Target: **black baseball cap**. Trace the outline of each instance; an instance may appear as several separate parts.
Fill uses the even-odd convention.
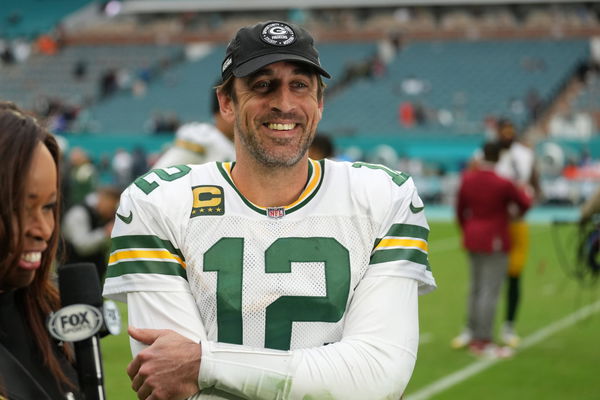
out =
[[[314,46],[314,39],[306,30],[293,24],[279,21],[269,21],[241,28],[227,47],[225,58],[222,64],[221,70],[223,82],[232,75],[236,77],[245,77],[265,66],[280,61],[295,61],[307,64],[314,68],[319,74],[327,78],[331,77],[320,65],[318,52]]]

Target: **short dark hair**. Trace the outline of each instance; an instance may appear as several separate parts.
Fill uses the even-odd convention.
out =
[[[216,89],[221,83],[221,79],[217,79],[219,80],[216,80],[213,86],[211,86],[210,91],[210,109],[212,113],[212,115],[217,115],[220,111],[220,107],[217,96]]]
[[[484,144],[483,149],[484,160],[490,162],[494,163],[498,162],[500,154],[501,148],[501,147],[498,143],[494,142],[488,142]]]
[[[513,137],[517,136],[517,128],[515,124],[509,119],[505,118],[503,118],[498,121],[497,126],[497,133],[500,135],[507,134],[511,137]]]
[[[318,149],[322,153],[324,158],[328,158],[334,155],[334,145],[329,135],[321,133],[317,133],[314,138],[311,144],[311,148]]]

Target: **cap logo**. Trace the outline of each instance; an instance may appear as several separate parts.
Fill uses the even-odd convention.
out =
[[[287,46],[291,44],[296,41],[296,36],[294,32],[290,26],[286,24],[278,22],[274,22],[265,26],[262,31],[261,35],[261,39],[266,43],[276,46]]]
[[[223,63],[222,68],[222,74],[232,63],[232,57],[228,57]]]

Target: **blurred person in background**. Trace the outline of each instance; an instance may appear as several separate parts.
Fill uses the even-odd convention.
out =
[[[509,264],[507,276],[507,303],[505,320],[501,328],[501,339],[504,344],[514,348],[519,345],[520,339],[515,329],[516,320],[521,298],[521,276],[526,264],[529,248],[529,227],[522,214],[517,208],[513,207],[508,211],[511,218],[509,232],[511,245],[509,255]],[[495,141],[501,148],[499,159],[494,170],[501,176],[526,189],[534,201],[541,193],[538,174],[535,167],[535,155],[532,149],[518,140],[516,127],[509,119],[500,119],[497,123],[495,132],[496,136]],[[468,345],[472,338],[469,329],[465,329],[453,342],[453,347],[462,347]],[[481,154],[473,160],[472,167],[476,168],[480,162]]]
[[[512,246],[509,236],[509,225],[511,217],[522,216],[530,208],[532,199],[523,190],[507,179],[502,177],[495,171],[501,148],[498,143],[486,143],[483,149],[483,159],[476,168],[465,172],[461,180],[456,205],[456,216],[462,232],[464,248],[469,252],[471,280],[467,309],[467,328],[470,338],[468,345],[473,354],[503,357],[511,354],[508,348],[498,347],[493,342],[493,326],[496,310],[497,300],[508,270],[508,253]],[[463,346],[461,336],[453,340],[452,344],[456,349]],[[515,210],[509,213],[509,208]]]
[[[179,399],[196,394],[195,399],[367,399],[400,398],[413,372],[419,340],[418,296],[436,288],[428,259],[428,228],[423,205],[411,177],[383,166],[309,159],[307,152],[323,113],[324,77],[331,77],[321,66],[312,36],[300,27],[276,20],[241,28],[228,46],[222,65],[223,84],[216,89],[222,116],[234,126],[236,161],[177,166],[166,169],[154,169],[123,192],[118,213],[132,216],[130,221],[115,220],[111,257],[104,288],[105,296],[127,302],[133,358],[127,370],[138,398]]]
[[[64,215],[62,226],[62,233],[65,245],[65,264],[84,262],[90,262],[95,264],[98,272],[99,280],[102,281],[106,272],[108,253],[110,246],[110,236],[114,222],[115,215],[119,202],[120,190],[114,187],[106,186],[97,189],[94,194],[88,196],[82,203],[72,206]],[[127,218],[117,214],[118,218]]]
[[[514,348],[518,346],[520,339],[515,329],[516,320],[521,298],[521,276],[526,265],[529,248],[529,227],[521,212],[514,207],[510,210],[511,220],[509,230],[511,245],[509,257],[506,315],[504,324],[501,329],[501,338],[504,343]],[[510,180],[518,186],[525,188],[534,201],[541,192],[538,174],[535,167],[535,153],[530,147],[518,140],[516,127],[511,121],[503,119],[498,122],[497,135],[497,140],[501,147],[500,157],[496,166],[496,172],[501,176]]]
[[[133,148],[131,155],[132,157],[132,163],[131,174],[134,179],[142,175],[148,171],[149,167],[148,156],[143,146],[138,145]]]
[[[57,246],[59,228],[57,222],[60,194],[58,177],[59,149],[55,139],[32,118],[21,111],[12,103],[0,102],[0,159],[2,163],[0,170],[0,200],[2,204],[0,208],[0,398],[33,400],[74,398],[72,393],[77,391],[77,378],[72,363],[72,352],[67,344],[60,343],[49,336],[46,326],[46,320],[51,312],[61,307],[57,289],[51,279],[51,273]]]
[[[73,147],[69,154],[69,161],[65,167],[65,172],[63,180],[63,190],[62,192],[65,197],[64,204],[64,209],[69,209],[72,205],[82,203],[88,194],[92,193],[96,188],[98,180],[97,172],[96,168],[90,159],[86,151],[79,147]]]
[[[211,110],[213,117],[213,123],[189,123],[182,126],[177,130],[173,146],[166,151],[156,162],[152,168],[164,168],[175,165],[186,164],[200,164],[213,161],[233,161],[235,157],[233,125],[221,116],[219,105],[215,89],[211,88],[210,92],[211,106]]]
[[[310,158],[314,160],[319,160],[327,158],[332,158],[335,154],[333,141],[331,139],[328,135],[321,133],[317,133],[314,138],[309,148],[308,153]]]
[[[122,148],[118,148],[115,152],[111,161],[111,169],[114,177],[115,183],[119,188],[123,189],[127,187],[132,182],[134,178],[133,172],[134,158],[130,152]]]

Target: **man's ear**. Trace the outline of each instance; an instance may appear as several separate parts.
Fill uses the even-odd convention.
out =
[[[233,102],[232,98],[221,90],[217,89],[217,92],[216,92],[219,103],[221,116],[222,116],[224,120],[230,123],[233,123],[235,119],[235,115],[233,106]]]
[[[322,96],[320,100],[318,100],[319,119],[319,122],[321,119],[323,114],[324,106],[324,101]]]

